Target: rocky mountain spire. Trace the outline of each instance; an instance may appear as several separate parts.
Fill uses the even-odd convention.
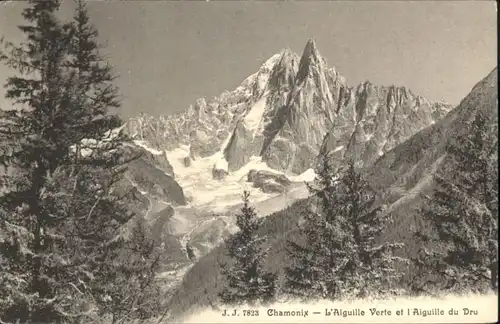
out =
[[[272,124],[281,128],[273,137],[266,140],[267,145],[262,149],[263,158],[274,168],[300,173],[304,171],[304,165],[310,165],[319,152],[319,147],[325,134],[331,126],[333,117],[332,110],[332,97],[329,87],[327,73],[328,69],[313,40],[309,40],[305,47],[300,61],[296,78],[292,90],[289,95],[286,106],[280,108],[280,112],[275,116],[279,121]]]
[[[309,39],[303,51],[302,57],[301,57],[299,70],[297,74],[297,80],[302,81],[311,73],[314,68],[323,68],[326,64],[326,63],[320,54],[313,39]]]
[[[333,67],[329,67],[321,55],[314,40],[310,39],[305,46],[301,57],[287,48],[267,59],[257,71],[246,79],[233,91],[226,91],[220,96],[205,102],[199,101],[187,112],[156,119],[143,118],[140,133],[135,126],[134,131],[158,149],[174,149],[180,145],[189,146],[190,158],[211,156],[221,152],[225,162],[218,165],[228,166],[224,173],[238,170],[248,162],[252,156],[259,157],[275,170],[292,172],[298,174],[314,167],[319,155],[329,155],[340,164],[346,158],[355,158],[359,165],[369,165],[390,149],[425,127],[437,121],[450,110],[451,106],[441,103],[432,103],[404,87],[375,85],[367,81],[355,87],[349,86],[343,76]]]

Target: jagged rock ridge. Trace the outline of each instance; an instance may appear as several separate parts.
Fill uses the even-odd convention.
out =
[[[181,145],[189,146],[189,156],[185,157],[188,166],[190,160],[222,152],[227,162],[223,164],[227,170],[214,169],[214,176],[219,178],[244,166],[252,156],[259,156],[272,168],[279,171],[300,174],[314,166],[319,155],[327,155],[339,163],[348,158],[354,158],[359,165],[371,165],[384,153],[422,129],[434,123],[451,110],[451,106],[444,103],[433,103],[403,87],[373,85],[368,81],[354,87],[347,85],[345,78],[334,69],[329,67],[319,52],[314,41],[309,39],[301,57],[287,48],[268,59],[257,72],[249,77],[232,92],[226,92],[208,102],[201,98],[184,112],[170,116],[156,118],[144,115],[130,119],[128,129],[133,137],[145,141],[158,150],[172,150]]]

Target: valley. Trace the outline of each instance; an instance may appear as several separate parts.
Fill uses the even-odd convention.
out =
[[[258,70],[232,91],[227,91],[212,100],[201,98],[184,112],[157,118],[143,114],[130,118],[123,129],[134,139],[135,146],[147,154],[147,165],[152,171],[161,170],[181,188],[183,198],[169,189],[160,189],[160,195],[151,193],[159,191],[158,177],[140,176],[144,182],[138,186],[141,195],[148,197],[150,205],[161,206],[143,211],[148,219],[157,219],[163,208],[168,208],[175,194],[174,211],[162,228],[164,234],[174,239],[189,265],[186,248],[189,244],[197,259],[207,254],[235,230],[235,214],[240,206],[243,189],[250,192],[251,200],[261,217],[277,212],[298,200],[307,198],[308,192],[304,182],[314,181],[316,163],[321,156],[326,156],[338,167],[347,159],[355,159],[358,167],[369,167],[391,149],[422,129],[435,123],[450,110],[451,106],[441,102],[433,103],[403,87],[374,85],[368,82],[355,86],[349,86],[346,79],[333,67],[329,67],[313,40],[308,40],[301,57],[287,48],[268,59]],[[249,180],[250,172],[263,172],[257,183]],[[145,170],[140,165],[131,175]]]

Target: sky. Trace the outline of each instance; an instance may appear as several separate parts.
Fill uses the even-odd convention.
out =
[[[330,67],[335,67],[352,86],[367,80],[376,84],[405,86],[432,101],[442,100],[455,105],[468,94],[472,87],[497,65],[496,4],[492,1],[202,1],[158,1],[150,0],[122,1],[95,1],[88,2],[91,19],[100,34],[100,40],[108,45],[104,50],[119,77],[117,83],[122,95],[122,114],[130,117],[142,111],[152,115],[166,115],[184,110],[201,97],[210,98],[237,87],[246,77],[257,71],[264,61],[285,47],[301,54],[308,39],[313,38],[320,52]],[[16,26],[23,21],[20,14],[25,2],[15,1],[0,5],[0,34],[13,41],[23,40]],[[62,0],[61,17],[70,17],[73,4],[71,0]],[[0,84],[13,72],[0,65]],[[3,97],[3,89],[0,89],[0,107],[9,107]]]

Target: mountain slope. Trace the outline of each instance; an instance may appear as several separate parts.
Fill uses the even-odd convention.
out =
[[[491,127],[493,134],[497,135],[498,124],[497,79],[497,67],[471,89],[470,94],[453,110],[437,123],[418,133],[386,154],[367,171],[367,177],[372,185],[380,194],[383,201],[394,216],[395,224],[386,234],[388,238],[407,240],[406,253],[411,254],[416,251],[412,248],[416,247],[419,243],[411,241],[410,229],[414,228],[419,218],[418,214],[422,204],[421,193],[427,193],[433,189],[434,183],[431,175],[438,171],[447,172],[445,147],[459,135],[469,132],[468,126],[479,111],[491,117]]]
[[[491,115],[495,126],[498,122],[497,99],[497,68],[484,79],[477,84],[459,106],[433,125],[419,132],[406,141],[396,146],[384,155],[372,166],[364,169],[365,174],[380,196],[380,204],[387,205],[385,210],[393,213],[394,222],[381,239],[397,240],[406,244],[402,253],[406,256],[412,255],[420,243],[413,240],[410,230],[415,227],[415,221],[418,217],[418,210],[422,203],[419,193],[432,189],[432,180],[430,175],[438,169],[445,158],[443,147],[460,132],[467,132],[467,123],[472,120],[479,110]],[[224,246],[220,246],[199,260],[185,276],[180,288],[170,301],[173,319],[195,309],[217,303],[217,294],[221,289],[218,263],[227,260],[226,252]],[[267,235],[270,252],[266,267],[280,273],[289,261],[285,256],[284,249],[286,240],[296,240],[301,235],[297,225],[300,219],[300,214],[307,204],[307,200],[300,200],[290,207],[267,217],[260,231],[260,235]],[[406,269],[407,275],[411,277],[411,269]]]

